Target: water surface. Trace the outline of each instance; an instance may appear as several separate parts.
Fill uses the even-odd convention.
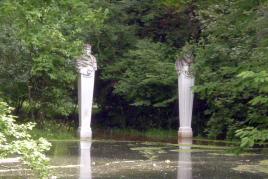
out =
[[[185,179],[202,178],[206,179],[211,178],[230,178],[234,179],[238,178],[249,179],[268,178],[268,174],[262,171],[256,170],[260,162],[268,159],[267,153],[260,152],[238,156],[226,154],[228,147],[224,146],[206,145],[200,145],[192,144],[192,141],[180,141],[180,145],[163,143],[143,142],[132,142],[103,140],[97,141],[61,141],[53,142],[53,146],[49,154],[51,158],[51,162],[53,173],[57,178],[79,178],[83,179],[100,178],[151,178],[156,179],[168,178]],[[1,172],[4,166],[0,164],[0,175],[3,178],[15,178],[15,176],[22,178],[30,172],[24,171]]]

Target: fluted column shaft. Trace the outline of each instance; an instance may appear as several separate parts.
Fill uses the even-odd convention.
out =
[[[179,134],[180,137],[192,137],[192,130],[191,126],[192,118],[193,100],[194,94],[193,96],[192,88],[194,85],[194,78],[190,78],[188,77],[183,73],[182,72],[179,76],[178,80],[179,92],[179,117],[180,121]]]
[[[94,82],[95,72],[91,72],[93,73],[89,76],[86,76],[80,73],[79,75],[78,88],[78,92],[79,112],[79,128],[78,130],[80,138],[91,138],[92,136],[91,124],[92,106],[93,100]]]
[[[179,126],[178,136],[183,138],[186,137],[191,137],[193,136],[192,127],[191,129],[192,117],[193,103],[194,95],[192,89],[194,85],[194,78],[192,74],[191,73],[190,63],[188,63],[185,61],[177,61],[176,64],[178,75],[178,86],[179,106],[179,120],[180,128]]]

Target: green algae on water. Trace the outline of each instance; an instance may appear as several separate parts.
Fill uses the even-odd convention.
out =
[[[140,152],[143,156],[150,160],[155,160],[158,156],[158,154],[162,154],[167,152],[163,150],[165,148],[163,147],[135,147],[133,148],[129,148],[132,150]]]
[[[239,156],[243,157],[250,156],[256,156],[261,154],[251,153],[240,153],[239,155],[235,153],[231,153],[223,152],[221,153],[208,153],[209,155],[220,156],[225,156],[230,157]]]
[[[263,173],[268,174],[268,160],[263,160],[259,161],[259,163],[255,165],[250,165],[244,164],[246,165],[241,164],[243,165],[238,165],[237,167],[233,168],[235,170],[241,172],[259,173]]]

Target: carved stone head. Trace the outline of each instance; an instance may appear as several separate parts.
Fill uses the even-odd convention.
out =
[[[193,77],[192,70],[193,57],[192,53],[191,53],[184,55],[185,56],[181,59],[178,59],[176,62],[176,68],[177,72],[179,75],[182,74],[186,75],[188,77]]]
[[[86,55],[89,55],[87,56],[91,55],[92,51],[92,48],[90,44],[85,44],[85,51]]]

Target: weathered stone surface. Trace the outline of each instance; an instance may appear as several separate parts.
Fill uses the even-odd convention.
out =
[[[177,60],[176,65],[177,72],[179,76],[178,78],[178,82],[179,110],[179,117],[180,125],[178,133],[178,137],[181,138],[190,138],[194,135],[193,134],[191,126],[192,117],[193,101],[194,96],[193,93],[192,88],[194,85],[194,76],[192,75],[191,68],[192,59],[185,59],[181,60]]]
[[[82,138],[92,138],[91,121],[92,108],[93,98],[94,85],[95,75],[95,71],[97,70],[97,66],[96,59],[91,53],[91,47],[88,43],[85,48],[85,53],[81,58],[77,60],[77,69],[79,73],[78,90],[79,112],[79,126],[78,133],[81,139]]]

